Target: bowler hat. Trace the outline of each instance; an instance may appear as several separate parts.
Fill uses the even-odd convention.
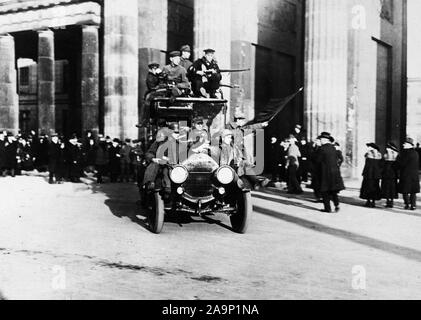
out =
[[[210,48],[204,50],[205,54],[210,53],[215,53],[215,50]]]
[[[318,138],[319,139],[327,139],[331,141],[332,137],[330,133],[326,132],[322,132]]]
[[[191,52],[191,49],[189,45],[183,45],[180,49],[181,52]]]
[[[176,57],[179,56],[177,57],[181,56],[181,55],[180,51],[173,51],[169,53],[170,58]]]
[[[367,143],[366,146],[369,147],[370,147],[378,151],[380,151],[380,149],[378,145],[374,143]]]
[[[410,144],[413,146],[414,146],[414,139],[413,139],[409,137],[407,137],[405,141],[405,143]]]
[[[153,62],[154,63],[150,63],[148,66],[150,69],[155,68],[159,68],[160,64],[159,66],[159,63]]]
[[[387,142],[386,148],[390,149],[396,152],[399,152],[398,148],[393,142],[389,142],[388,144]]]

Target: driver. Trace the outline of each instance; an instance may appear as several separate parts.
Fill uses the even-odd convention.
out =
[[[198,117],[193,120],[193,127],[194,127],[189,136],[189,158],[192,154],[199,153],[207,153],[209,144],[210,144],[210,139],[208,131],[204,128],[204,120],[202,117]]]

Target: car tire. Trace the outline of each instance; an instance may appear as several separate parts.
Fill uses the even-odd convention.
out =
[[[152,209],[149,216],[149,226],[152,233],[158,234],[162,231],[164,223],[164,217],[165,213],[164,206],[164,202],[159,192],[154,192],[153,196],[151,200],[153,201],[152,205]]]
[[[248,226],[252,213],[252,207],[251,192],[242,192],[237,199],[237,212],[230,217],[232,228],[234,232],[242,234],[246,233]]]

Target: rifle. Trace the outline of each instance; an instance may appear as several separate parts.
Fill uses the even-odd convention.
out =
[[[250,71],[251,69],[252,68],[248,68],[246,69],[221,69],[220,72],[223,73],[228,73],[243,72]]]
[[[240,89],[241,87],[239,85],[235,84],[220,84],[220,87],[225,87],[233,89]]]

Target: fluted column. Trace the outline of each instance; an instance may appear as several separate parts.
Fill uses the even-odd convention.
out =
[[[82,27],[82,68],[81,72],[82,76],[81,85],[82,127],[83,131],[91,130],[96,134],[98,133],[99,125],[99,45],[98,26],[89,25]]]
[[[246,115],[248,119],[253,119],[255,108],[254,104],[255,78],[255,68],[256,50],[253,44],[258,42],[258,0],[231,0],[232,37],[231,46],[231,65],[232,69],[244,69],[251,68],[249,72],[231,73],[231,82],[241,88],[231,90],[231,99],[230,118],[233,118],[236,107],[240,107]]]
[[[203,56],[203,50],[207,48],[212,48],[216,50],[215,56],[220,68],[225,69],[231,67],[231,7],[228,1],[222,0],[194,0],[194,46],[195,60]],[[211,131],[219,129],[224,118],[222,113],[214,120]],[[223,75],[222,83],[229,84],[231,80],[228,74]],[[224,97],[230,102],[230,89],[224,88]]]
[[[39,41],[38,44],[38,118],[39,126],[38,128],[40,133],[50,134],[55,131],[55,62],[54,39],[54,33],[50,30],[43,30],[38,32]]]
[[[18,98],[16,90],[16,80],[15,57],[15,45],[14,38],[9,35],[0,35],[0,122],[5,130],[10,131],[15,134],[17,134],[19,129],[19,111]]]
[[[310,138],[315,138],[321,131],[329,131],[343,145],[345,146],[347,113],[347,67],[348,39],[347,0],[307,0],[306,6],[305,79],[305,121]]]
[[[154,62],[160,63],[162,67],[166,62],[167,40],[168,18],[168,0],[138,0],[139,24],[139,106],[143,105],[143,99],[147,90],[146,79],[148,72],[148,67],[149,63]],[[143,117],[142,111],[139,117]],[[179,48],[170,48],[175,50]]]
[[[113,137],[126,138],[138,138],[138,131],[135,126],[138,122],[138,29],[138,0],[127,0],[123,1],[115,0],[104,0],[104,28],[105,30],[104,41],[104,128],[105,134]]]

